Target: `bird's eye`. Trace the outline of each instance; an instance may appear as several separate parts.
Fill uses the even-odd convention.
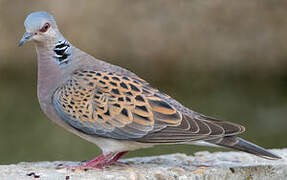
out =
[[[45,23],[44,25],[40,30],[40,32],[44,33],[45,32],[49,29],[50,25],[49,23]]]

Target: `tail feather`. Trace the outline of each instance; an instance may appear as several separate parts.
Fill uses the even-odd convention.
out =
[[[227,137],[217,138],[219,139],[206,140],[207,142],[221,146],[238,150],[253,154],[260,157],[273,160],[281,159],[282,158],[277,155],[276,155],[265,149],[250,142],[244,140],[238,137],[232,136],[225,136]]]

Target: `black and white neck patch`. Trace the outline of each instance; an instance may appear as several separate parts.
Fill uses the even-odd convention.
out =
[[[62,63],[68,64],[69,60],[69,58],[71,55],[71,47],[70,43],[66,40],[59,40],[55,45],[55,46],[53,50],[54,52],[54,56],[53,56],[57,61],[60,64],[64,64]]]

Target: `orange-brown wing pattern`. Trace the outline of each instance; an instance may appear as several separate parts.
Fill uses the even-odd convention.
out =
[[[53,102],[56,109],[62,119],[75,128],[86,133],[121,139],[131,139],[143,137],[150,132],[164,128],[168,126],[179,126],[182,120],[182,114],[162,98],[156,95],[158,91],[152,88],[143,80],[139,78],[133,78],[125,76],[121,76],[113,73],[89,70],[91,71],[81,70],[75,72],[70,80],[56,91],[53,98]]]
[[[219,120],[201,115],[184,107],[176,101],[149,86],[149,84],[140,78],[134,78],[109,72],[86,70],[80,70],[73,73],[72,77],[64,85],[57,89],[53,97],[54,106],[61,118],[73,127],[81,131],[91,135],[98,135],[117,139],[134,140],[149,143],[171,143],[198,140],[207,140],[220,137],[238,134],[244,132],[244,127],[233,123]]]

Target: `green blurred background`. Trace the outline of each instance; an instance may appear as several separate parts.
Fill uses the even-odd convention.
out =
[[[18,49],[17,44],[25,30],[23,24],[26,16],[33,11],[43,10],[52,13],[55,17],[59,27],[66,38],[76,46],[98,58],[129,69],[148,81],[154,86],[178,100],[188,107],[207,115],[241,124],[247,127],[247,132],[240,136],[267,148],[286,148],[287,107],[287,1],[283,0],[203,0],[97,0],[91,1],[59,0],[0,0],[0,160],[0,164],[14,163],[22,161],[67,160],[84,160],[93,158],[101,152],[97,147],[53,124],[40,110],[36,95],[36,79],[37,73],[36,54],[32,42]],[[169,145],[131,152],[127,157],[155,155],[179,152],[191,154],[199,150],[216,150],[211,148],[180,145]]]

